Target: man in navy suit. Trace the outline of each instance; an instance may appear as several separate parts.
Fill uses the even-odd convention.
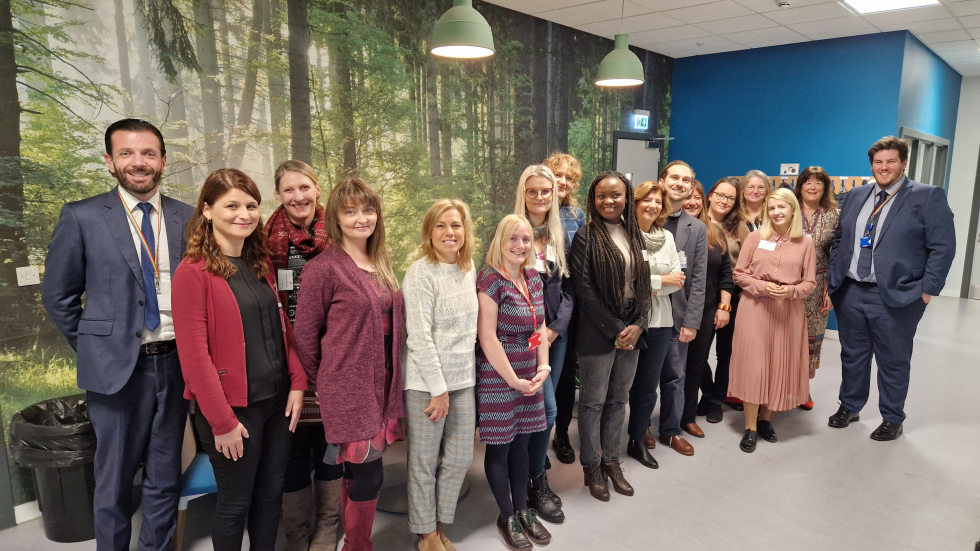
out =
[[[943,189],[910,180],[905,174],[909,151],[908,143],[894,137],[884,137],[867,151],[876,183],[851,190],[843,206],[831,251],[827,275],[830,296],[837,313],[842,364],[842,378],[839,411],[829,418],[830,427],[844,428],[857,419],[869,396],[872,354],[876,359],[878,367],[879,408],[884,422],[870,434],[872,439],[886,441],[897,439],[903,433],[904,405],[908,391],[914,334],[929,300],[942,290],[954,256],[955,240],[953,217]]]
[[[46,259],[42,298],[46,310],[77,353],[78,385],[86,391],[89,414],[98,439],[95,463],[95,531],[98,551],[129,550],[131,537],[132,487],[136,473],[143,462],[143,520],[139,541],[139,550],[170,550],[180,492],[180,453],[187,410],[171,315],[170,281],[185,249],[184,230],[194,211],[190,206],[161,195],[159,187],[166,161],[164,140],[159,130],[144,120],[124,119],[112,124],[105,133],[106,165],[119,184],[109,192],[65,205],[55,228]]]

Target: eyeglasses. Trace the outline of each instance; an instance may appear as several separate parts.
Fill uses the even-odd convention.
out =
[[[717,199],[719,203],[733,204],[737,198],[734,196],[730,196],[723,194],[719,192],[714,192],[712,195]]]
[[[539,196],[543,199],[547,199],[552,196],[553,190],[549,188],[549,189],[538,190],[534,189],[526,189],[525,192],[527,199],[535,199]]]

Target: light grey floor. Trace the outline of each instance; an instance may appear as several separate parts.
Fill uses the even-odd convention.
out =
[[[743,454],[738,448],[742,427],[741,414],[725,408],[725,420],[717,426],[701,422],[707,438],[692,440],[697,453],[691,458],[658,447],[654,452],[661,469],[647,470],[623,454],[627,477],[637,490],[632,498],[613,493],[610,503],[599,503],[588,494],[579,466],[556,463],[549,475],[552,487],[562,496],[568,521],[561,526],[547,525],[553,534],[552,550],[627,549],[690,550],[971,550],[980,535],[980,391],[980,302],[938,297],[927,309],[916,340],[905,433],[897,442],[878,443],[868,437],[880,421],[875,388],[860,421],[841,431],[827,427],[827,417],[836,411],[840,368],[838,341],[825,341],[822,366],[811,386],[816,406],[812,412],[797,410],[774,415],[773,421],[781,440],[776,445],[761,441],[755,454]],[[505,550],[495,530],[496,507],[483,475],[482,446],[478,446],[471,471],[473,490],[459,505],[456,522],[446,530],[460,550]],[[39,520],[0,533],[0,550],[95,550],[95,543],[57,544],[45,541]],[[408,550],[415,543],[404,516],[378,513],[373,537],[378,550]],[[207,527],[214,504],[213,496],[193,501],[189,510],[188,548],[197,551],[211,550]],[[386,461],[404,460],[403,443],[386,454]],[[578,445],[573,422],[573,445]]]

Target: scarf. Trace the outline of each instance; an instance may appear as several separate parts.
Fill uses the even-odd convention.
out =
[[[652,227],[650,232],[641,232],[644,240],[644,244],[647,251],[652,254],[658,252],[665,242],[666,238],[663,228]]]
[[[275,269],[286,269],[290,244],[294,246],[301,255],[314,256],[324,250],[330,243],[324,223],[325,216],[322,208],[316,206],[311,236],[303,227],[293,224],[289,219],[284,207],[280,205],[273,213],[268,220],[265,228],[269,238],[270,258]]]

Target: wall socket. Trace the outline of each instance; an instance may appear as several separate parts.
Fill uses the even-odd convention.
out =
[[[20,267],[16,268],[17,281],[19,286],[27,286],[40,284],[39,269],[35,266],[28,266],[26,267]]]

